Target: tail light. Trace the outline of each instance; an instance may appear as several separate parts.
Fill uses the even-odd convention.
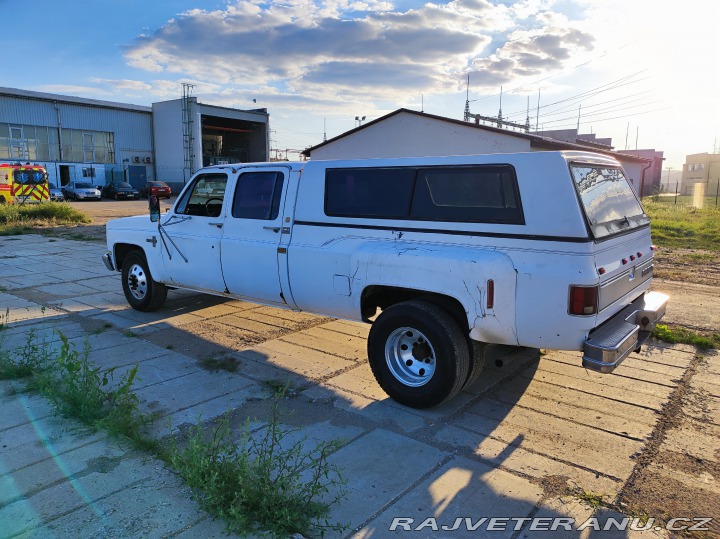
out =
[[[493,309],[494,305],[494,281],[491,279],[487,281],[487,309]]]
[[[598,313],[598,286],[583,286],[571,285],[569,289],[569,314],[583,316],[592,315]]]

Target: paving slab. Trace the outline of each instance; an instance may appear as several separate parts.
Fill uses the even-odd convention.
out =
[[[487,536],[511,538],[518,522],[508,520],[513,518],[522,519],[532,513],[543,494],[542,489],[527,480],[499,469],[494,469],[486,464],[460,457],[456,457],[447,462],[363,527],[358,536],[394,537],[408,534],[406,530],[398,527],[391,531],[393,520],[399,518],[412,519],[411,528],[426,538],[467,537]],[[493,523],[494,530],[488,530],[489,522],[482,518],[508,519],[507,523]],[[452,534],[447,530],[457,523],[460,518],[462,523]],[[429,516],[436,520],[432,522],[425,521]],[[468,529],[478,525],[478,529]]]
[[[355,529],[378,514],[425,476],[441,465],[446,456],[445,452],[411,438],[380,429],[376,429],[346,446],[331,456],[328,461],[344,469],[345,477],[349,478],[347,499],[332,508],[330,515],[330,520],[349,524],[350,529]]]

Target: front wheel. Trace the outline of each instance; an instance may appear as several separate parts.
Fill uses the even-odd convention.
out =
[[[121,271],[123,291],[130,306],[139,311],[147,312],[157,310],[164,304],[167,294],[167,289],[165,285],[154,281],[148,267],[145,257],[138,250],[128,254],[124,259]]]
[[[390,397],[402,404],[415,408],[430,408],[451,399],[460,391],[468,376],[470,361],[467,340],[459,326],[445,310],[435,304],[418,300],[413,300],[394,305],[384,310],[372,325],[368,339],[368,353],[370,365],[377,382]]]

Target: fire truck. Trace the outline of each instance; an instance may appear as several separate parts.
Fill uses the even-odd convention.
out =
[[[45,168],[38,164],[0,163],[0,204],[9,203],[9,204],[20,203],[18,204],[44,202],[49,200],[48,174]]]

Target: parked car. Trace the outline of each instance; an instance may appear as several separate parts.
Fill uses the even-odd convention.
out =
[[[121,182],[117,183],[111,182],[103,187],[102,192],[102,196],[106,198],[112,198],[116,200],[123,199],[140,199],[139,191],[134,188],[127,182]]]
[[[160,198],[170,198],[172,193],[171,189],[165,182],[159,181],[152,181],[147,183],[141,188],[140,192],[141,196],[145,198],[150,195],[154,195]]]
[[[65,198],[69,200],[101,200],[101,192],[98,186],[95,186],[87,182],[71,182],[63,187],[63,193]]]
[[[64,196],[62,190],[50,181],[48,185],[49,189],[49,197],[51,201],[64,201]]]

